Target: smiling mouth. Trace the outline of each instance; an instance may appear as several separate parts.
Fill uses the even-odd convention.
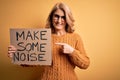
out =
[[[57,23],[58,24],[55,24],[59,26],[60,24],[60,26],[64,24],[60,23]]]
[[[55,25],[61,26],[63,24],[57,24]]]

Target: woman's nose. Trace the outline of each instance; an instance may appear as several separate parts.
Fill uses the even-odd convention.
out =
[[[58,20],[59,23],[63,22],[62,21],[61,17],[59,17]]]

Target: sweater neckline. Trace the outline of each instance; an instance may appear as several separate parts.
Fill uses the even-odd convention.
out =
[[[58,35],[53,33],[52,35],[55,37],[60,38],[64,37],[69,34],[67,33],[63,35]]]

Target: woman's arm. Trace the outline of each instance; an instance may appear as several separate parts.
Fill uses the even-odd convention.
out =
[[[77,36],[77,40],[74,51],[70,54],[69,54],[71,62],[75,65],[82,69],[87,69],[90,63],[90,60],[86,53],[84,49],[83,43],[80,37],[81,36]]]

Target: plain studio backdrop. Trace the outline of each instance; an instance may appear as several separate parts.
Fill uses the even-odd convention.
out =
[[[75,71],[77,75],[79,80],[120,80],[120,51],[120,0],[61,0],[12,0],[0,0],[0,80],[34,80],[39,77],[40,72],[42,68],[36,67],[26,67],[24,68],[20,66],[12,64],[10,58],[8,58],[7,53],[8,49],[8,45],[10,45],[10,36],[9,29],[12,28],[35,28],[44,27],[49,13],[56,2],[63,2],[67,4],[70,8],[72,12],[75,19],[75,26],[76,32],[80,34],[84,43],[84,46],[88,55],[90,58],[91,62],[90,67],[86,70],[82,70],[76,67]]]

